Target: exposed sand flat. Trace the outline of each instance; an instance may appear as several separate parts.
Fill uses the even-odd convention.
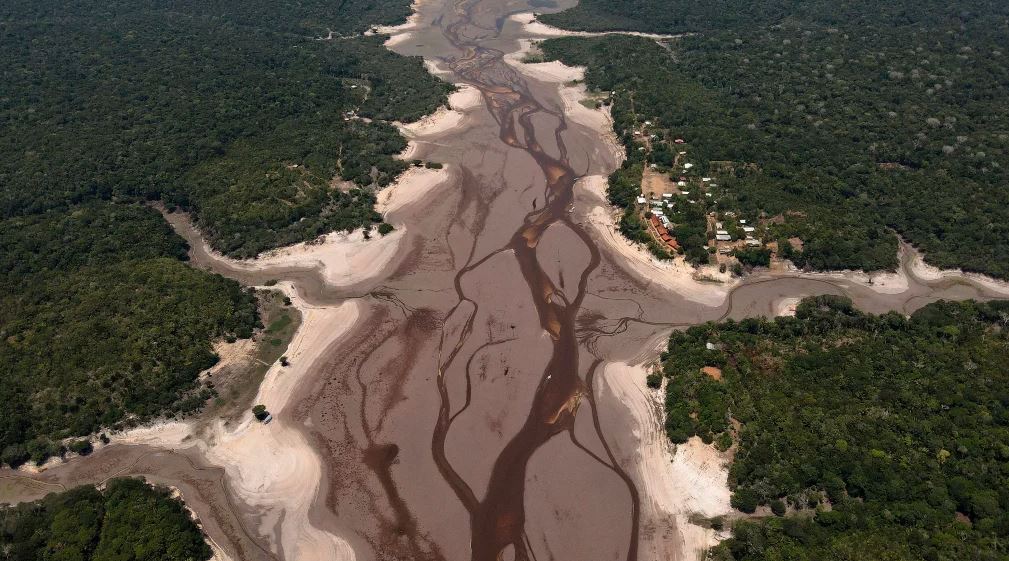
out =
[[[553,61],[532,63],[522,62],[522,56],[510,56],[508,60],[509,64],[518,67],[524,75],[543,81],[553,83],[561,83],[584,80],[585,67],[568,66],[559,61]],[[528,41],[523,44],[529,45]],[[520,52],[515,54],[518,55],[522,53]]]
[[[270,424],[261,424],[248,415],[244,421],[232,429],[218,421],[206,432],[197,433],[193,424],[188,422],[163,422],[129,431],[114,438],[115,443],[152,446],[161,449],[178,450],[197,446],[208,461],[225,469],[232,489],[245,503],[260,510],[260,533],[280,540],[272,546],[292,560],[353,560],[354,556],[349,544],[338,537],[316,527],[308,517],[310,509],[316,499],[322,476],[321,458],[302,432],[286,415],[293,392],[311,372],[315,363],[331,345],[352,327],[358,315],[358,304],[352,300],[336,306],[313,306],[301,300],[290,283],[280,283],[275,287],[285,292],[303,315],[303,321],[287,350],[290,366],[284,367],[275,362],[266,375],[254,402],[264,404],[274,417]]]
[[[902,263],[909,274],[917,279],[929,282],[934,282],[958,279],[967,279],[976,283],[991,291],[1002,295],[1009,296],[1009,282],[1000,280],[984,275],[976,273],[966,273],[959,269],[944,270],[925,262],[924,255],[908,244],[902,244]]]
[[[426,5],[432,3],[431,0],[414,0],[411,5],[412,13],[403,24],[392,26],[378,26],[371,30],[365,32],[365,35],[379,34],[384,35],[389,35],[389,39],[385,43],[386,47],[391,48],[410,39],[413,31],[421,27],[421,8]]]
[[[384,237],[372,231],[371,239],[365,239],[362,230],[351,232],[334,232],[322,237],[319,242],[304,242],[266,252],[253,259],[233,259],[214,250],[199,233],[187,215],[178,213],[164,215],[174,228],[190,243],[192,261],[197,266],[207,266],[223,274],[241,277],[247,282],[263,273],[275,271],[316,269],[319,273],[323,283],[331,287],[347,286],[378,278],[385,272],[399,250],[400,243],[405,235],[405,228],[399,228]],[[253,282],[261,282],[267,279],[260,279]]]
[[[414,141],[420,138],[434,138],[465,126],[467,113],[482,107],[483,101],[481,92],[477,89],[466,84],[461,84],[456,91],[449,96],[447,106],[443,106],[434,113],[412,123],[395,123],[403,135],[409,140]]]
[[[456,92],[449,95],[447,106],[442,106],[434,113],[412,123],[394,123],[408,142],[407,148],[396,157],[403,160],[412,160],[418,157],[423,145],[433,144],[438,145],[440,136],[465,127],[470,113],[483,107],[482,95],[479,90],[466,84],[460,84]],[[443,75],[451,73],[439,68],[436,63],[425,61],[426,66],[432,74]]]
[[[402,174],[397,182],[379,192],[377,198],[376,211],[384,215],[388,215],[406,207],[416,204],[432,195],[437,188],[446,184],[451,180],[451,167],[446,167],[439,169],[431,169],[423,167],[412,167]]]
[[[354,556],[349,544],[338,537],[316,527],[307,517],[317,495],[322,476],[321,458],[299,429],[286,415],[294,390],[310,373],[316,361],[337,340],[353,326],[358,314],[358,304],[354,301],[328,307],[312,306],[299,299],[291,284],[281,283],[281,287],[303,315],[303,322],[287,350],[290,366],[282,367],[278,362],[268,371],[255,402],[264,404],[274,417],[273,422],[263,425],[250,418],[232,432],[217,424],[205,451],[209,460],[225,468],[234,491],[248,504],[262,508],[261,533],[279,536],[280,542],[273,545],[288,558],[302,560],[353,560]]]
[[[801,300],[801,298],[793,297],[784,298],[777,302],[775,317],[787,317],[796,315],[797,306]]]
[[[714,531],[693,524],[688,520],[693,515],[710,517],[731,513],[725,461],[713,447],[704,444],[696,437],[674,449],[662,429],[664,418],[661,391],[649,390],[645,384],[646,370],[642,365],[633,366],[622,363],[609,363],[605,367],[598,383],[601,393],[610,395],[627,409],[632,419],[629,435],[612,435],[629,460],[641,498],[643,559],[700,559],[701,552],[717,543],[718,537]]]
[[[404,233],[401,228],[385,236],[372,235],[372,239],[366,240],[360,230],[349,233],[337,232],[325,236],[323,243],[317,244],[302,243],[265,253],[256,259],[250,261],[228,260],[233,266],[254,271],[286,266],[299,266],[312,265],[320,269],[328,285],[335,286],[349,285],[379,276],[397,252],[398,244]]]

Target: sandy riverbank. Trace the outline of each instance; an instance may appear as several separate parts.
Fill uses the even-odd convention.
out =
[[[795,297],[788,297],[780,299],[775,305],[775,317],[788,317],[795,316],[797,311],[797,307],[802,298]]]
[[[976,273],[966,273],[958,269],[941,269],[925,262],[924,255],[911,245],[902,242],[898,249],[898,265],[896,271],[878,271],[869,273],[862,271],[849,270],[825,272],[804,272],[791,265],[784,273],[773,276],[799,278],[852,284],[882,295],[904,295],[923,285],[939,285],[945,281],[972,283],[994,295],[1009,296],[1009,283]]]
[[[505,55],[504,60],[523,75],[548,84],[556,84],[559,97],[563,105],[560,109],[568,120],[582,125],[595,132],[615,161],[620,162],[624,157],[624,149],[616,137],[609,106],[592,109],[582,103],[591,97],[584,82],[585,68],[565,65],[559,61],[532,63],[524,62],[525,58],[536,48],[531,39],[519,39],[520,48],[516,51]]]
[[[676,447],[671,444],[662,429],[664,415],[660,391],[651,390],[645,385],[646,369],[640,365],[635,366],[619,363],[606,364],[596,390],[607,393],[626,408],[633,420],[631,434],[621,437],[616,444],[634,469],[634,476],[641,497],[642,521],[642,551],[646,559],[680,559],[684,561],[699,559],[703,551],[718,543],[719,537],[715,531],[690,523],[691,516],[712,517],[730,513],[728,475],[725,458],[712,447],[704,444],[696,437]]]
[[[414,159],[422,143],[436,143],[441,136],[456,130],[466,127],[469,113],[483,108],[483,96],[479,90],[466,84],[458,84],[458,90],[449,95],[447,105],[441,107],[434,113],[412,123],[394,122],[402,135],[408,140],[408,147],[398,158],[405,160]]]
[[[911,284],[905,271],[900,266],[896,272],[882,271],[870,272],[848,270],[825,272],[805,272],[789,263],[786,270],[782,275],[803,278],[822,280],[845,281],[870,289],[877,293],[895,295],[907,292]]]
[[[428,197],[438,188],[451,180],[452,174],[451,168],[447,166],[440,169],[433,169],[422,167],[412,167],[405,172],[397,182],[379,192],[375,209],[389,220],[388,215],[393,214],[402,209],[419,203]]]
[[[331,233],[323,237],[321,243],[305,242],[267,252],[252,260],[237,260],[226,257],[207,248],[217,260],[235,269],[253,272],[262,272],[285,267],[317,268],[328,286],[347,286],[381,276],[395,256],[406,231],[402,226],[385,236],[372,233],[370,239],[366,239],[362,231]],[[410,189],[401,187],[405,192]]]
[[[647,33],[624,31],[591,32],[566,30],[548,25],[538,20],[536,14],[532,12],[526,12],[513,15],[508,18],[521,25],[524,33],[530,36],[545,38],[568,37],[594,37],[617,34],[641,37],[658,40],[663,39],[673,39],[683,35],[676,35],[654,34]]]
[[[255,401],[265,405],[275,418],[270,424],[257,423],[250,415],[231,430],[218,420],[205,432],[197,433],[193,424],[186,422],[167,422],[136,429],[114,437],[115,443],[145,445],[162,449],[179,450],[196,446],[210,463],[222,467],[227,474],[231,489],[244,502],[260,511],[259,534],[271,537],[273,550],[283,551],[287,558],[301,560],[354,560],[353,551],[345,541],[315,526],[309,518],[309,513],[317,497],[319,484],[322,480],[322,459],[297,425],[291,424],[286,414],[293,405],[290,401],[293,392],[309,376],[320,357],[353,326],[359,314],[358,305],[354,300],[335,306],[313,306],[300,299],[290,283],[280,283],[275,288],[282,290],[302,314],[303,320],[288,349],[289,367],[274,364],[266,374]]]
[[[364,35],[380,34],[390,36],[384,44],[388,49],[407,40],[412,36],[412,32],[422,26],[421,15],[421,9],[426,6],[432,4],[435,0],[413,0],[411,7],[411,14],[404,23],[393,26],[376,26],[373,31],[369,30]]]
[[[976,273],[966,273],[959,269],[941,269],[925,262],[924,255],[908,244],[902,244],[902,269],[915,278],[927,282],[938,282],[946,280],[961,279],[972,281],[997,294],[1009,296],[1009,282],[1000,280],[984,275]]]

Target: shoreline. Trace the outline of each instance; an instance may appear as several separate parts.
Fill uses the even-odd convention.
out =
[[[302,399],[348,370],[335,358],[344,353],[335,346],[357,347],[356,331],[368,332],[366,306],[354,297],[341,297],[331,304],[309,302],[299,271],[316,271],[326,287],[346,287],[388,278],[420,244],[424,224],[415,220],[451,186],[460,181],[460,163],[437,169],[412,166],[378,194],[375,209],[396,223],[394,232],[366,240],[362,231],[330,232],[315,242],[305,242],[271,250],[249,260],[232,259],[215,252],[185,214],[164,215],[174,228],[188,230],[193,251],[203,251],[210,264],[231,272],[277,275],[280,282],[271,287],[289,296],[303,318],[287,348],[290,366],[270,365],[252,403],[264,405],[275,417],[270,424],[257,423],[248,413],[229,427],[220,418],[209,422],[161,421],[113,436],[113,444],[189,452],[223,471],[223,486],[241,500],[231,511],[255,529],[256,538],[285,559],[353,561],[368,554],[353,550],[364,534],[331,520],[354,518],[354,509],[338,509],[326,486],[354,484],[327,474],[335,463],[358,461],[351,451],[328,454],[323,441],[325,422],[298,410]],[[644,523],[637,537],[648,558],[683,559],[698,556],[728,535],[691,522],[696,517],[730,515],[727,456],[696,438],[674,446],[664,433],[664,391],[646,387],[647,365],[604,361],[592,385],[605,412],[621,420],[608,425],[611,444],[634,481]],[[655,288],[651,295],[680,297],[710,311],[731,302],[733,291],[750,281],[717,271],[717,265],[696,269],[681,258],[662,262],[618,231],[619,210],[606,199],[606,175],[584,175],[574,184],[575,218],[615,267]],[[506,54],[503,59],[524,77],[555,86],[564,117],[598,137],[602,145],[596,156],[609,149],[618,165],[626,155],[615,134],[609,108],[592,109],[582,104],[589,94],[583,81],[586,68],[566,66],[559,62],[522,63],[537,37],[623,34],[665,39],[676,37],[618,32],[591,33],[555,31],[529,13],[510,16],[524,31],[517,51]],[[919,253],[906,253],[902,244],[898,272],[874,274],[854,272],[806,273],[795,270],[762,273],[752,279],[816,279],[841,288],[847,282],[887,295],[907,294],[918,280],[932,277],[935,282],[970,278],[969,274],[928,269]],[[465,131],[485,104],[483,94],[473,86],[457,84],[458,88],[436,112],[413,123],[394,123],[409,143],[399,159],[423,158],[427,146]],[[427,24],[420,10],[435,3],[431,0],[415,0],[407,23],[376,29],[388,35],[387,48],[403,44]],[[405,447],[385,467],[390,481],[418,465],[416,452]],[[491,398],[501,400],[502,410],[515,407],[517,394],[500,393],[511,365],[492,363],[488,357],[482,374],[505,367]],[[502,310],[488,306],[488,334],[513,332],[519,322],[491,323]],[[390,362],[390,369],[423,385],[415,362]],[[776,315],[792,315],[799,298],[787,296],[769,304]],[[403,485],[402,504],[419,505],[433,497]],[[382,424],[407,392],[398,388],[383,406]],[[417,434],[389,432],[379,442],[394,445]],[[475,277],[472,294],[494,286],[488,278]],[[670,307],[669,317],[699,324],[682,313],[684,308]],[[645,343],[633,347],[653,360],[658,351]],[[431,74],[447,75],[439,63],[424,60]],[[466,241],[469,227],[460,220],[454,236]],[[412,484],[427,482],[414,471],[407,472]],[[424,523],[417,509],[404,521]],[[470,378],[467,364],[465,396],[469,408]],[[548,499],[530,502],[536,506],[558,507]],[[205,510],[224,504],[194,501]],[[498,437],[506,414],[494,419]],[[474,232],[484,228],[483,220],[472,221]],[[496,269],[495,280],[509,273],[510,269]],[[437,329],[418,322],[417,331]],[[364,418],[367,396],[360,397]],[[999,287],[1009,296],[1009,282]],[[597,478],[590,489],[603,487]],[[480,240],[474,233],[474,254]],[[440,285],[423,288],[436,293]],[[484,411],[475,405],[468,414]]]
[[[410,236],[405,224],[408,212],[419,211],[432,200],[432,194],[456,178],[453,165],[437,169],[411,167],[378,193],[377,211],[389,216],[397,227],[391,234],[364,239],[362,230],[327,233],[320,243],[304,242],[271,250],[249,260],[231,259],[212,249],[186,213],[162,213],[171,226],[191,244],[191,252],[202,252],[209,263],[190,262],[192,266],[208,265],[222,267],[226,277],[248,273],[265,277],[259,282],[246,280],[243,284],[260,285],[274,272],[282,280],[270,289],[283,291],[303,316],[286,352],[291,364],[285,368],[274,362],[266,373],[253,403],[264,403],[275,418],[265,426],[249,416],[227,428],[219,418],[206,427],[196,421],[160,420],[114,435],[109,445],[96,446],[96,451],[113,446],[123,451],[133,448],[186,453],[224,470],[223,484],[244,506],[211,504],[180,490],[186,504],[203,512],[203,518],[217,519],[213,511],[220,507],[251,524],[257,539],[288,559],[353,561],[356,557],[349,543],[316,519],[325,469],[323,457],[307,438],[304,428],[284,419],[298,405],[290,401],[296,390],[317,375],[318,366],[331,347],[351,332],[361,313],[361,305],[355,299],[343,299],[335,305],[317,305],[306,300],[299,290],[301,282],[282,279],[289,271],[317,270],[327,285],[341,287],[377,279],[392,273],[408,246],[402,242]],[[482,95],[474,88],[464,87],[449,96],[448,105],[412,124],[395,123],[410,143],[400,158],[408,159],[419,144],[466,126],[469,112],[482,106]],[[43,473],[56,478],[64,471],[75,474],[85,464],[55,459],[42,466],[23,466],[19,471],[32,480]],[[206,536],[218,559],[239,559],[229,554],[236,545],[212,523]],[[148,479],[163,480],[155,471]],[[415,25],[420,15],[415,12],[411,20]],[[74,474],[70,480],[87,481]],[[249,517],[249,507],[258,514]]]
[[[656,559],[698,558],[702,552],[718,543],[723,537],[719,533],[691,522],[691,518],[698,515],[707,518],[730,514],[727,459],[712,446],[704,444],[698,437],[692,437],[686,444],[672,445],[662,429],[665,415],[661,396],[664,390],[651,390],[645,384],[647,369],[641,364],[607,363],[597,386],[624,407],[630,420],[632,438],[627,440],[637,444],[631,450],[622,450],[623,458],[633,458],[634,475],[641,497],[642,519],[652,522],[650,527],[643,527],[641,545],[644,552]]]
[[[609,35],[622,35],[639,37],[657,40],[674,39],[685,36],[685,34],[670,35],[625,31],[607,31],[595,32],[567,30],[549,25],[542,22],[538,19],[538,14],[534,12],[523,12],[512,15],[509,19],[520,24],[527,35],[544,38],[569,37],[597,37]]]
[[[613,214],[617,211],[606,199],[605,190],[606,178],[601,176],[585,176],[575,184],[590,209],[585,218],[605,247],[624,258],[624,264],[640,277],[688,300],[713,308],[724,304],[734,288],[744,284],[741,279],[728,278],[720,279],[716,269],[699,271],[686,263],[681,258],[668,261],[660,261],[639,245],[629,240],[620,232]],[[719,281],[705,282],[696,278],[697,274],[708,275]]]
[[[469,115],[472,111],[481,109],[483,105],[483,95],[478,89],[467,84],[456,84],[457,90],[449,95],[446,104],[441,106],[433,113],[411,123],[393,122],[402,135],[408,140],[408,145],[404,152],[397,156],[400,160],[412,160],[418,157],[421,145],[427,143],[433,143],[446,134],[466,127],[469,123]],[[436,76],[438,71],[434,69],[426,62],[429,71]]]
[[[211,464],[224,469],[229,487],[245,504],[261,513],[258,523],[258,533],[267,539],[274,550],[294,559],[352,561],[355,557],[349,544],[339,537],[312,524],[310,514],[316,501],[323,470],[323,459],[297,426],[285,418],[295,404],[290,402],[298,386],[306,381],[318,360],[351,330],[360,312],[358,302],[349,301],[333,306],[314,306],[300,298],[292,283],[283,282],[273,287],[285,293],[302,315],[302,323],[288,347],[289,367],[274,363],[267,372],[254,401],[265,405],[275,418],[270,424],[261,424],[248,415],[232,428],[227,428],[220,418],[202,430],[189,421],[164,422],[132,430],[113,438],[113,444],[146,445],[154,448],[177,451],[194,448]]]

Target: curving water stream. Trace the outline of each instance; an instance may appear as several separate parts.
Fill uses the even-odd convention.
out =
[[[386,218],[401,231],[391,243],[395,254],[378,273],[330,283],[314,261],[255,268],[213,255],[182,216],[170,220],[193,245],[192,262],[253,285],[278,278],[296,289],[300,305],[332,309],[353,301],[357,318],[340,333],[324,333],[273,410],[278,421],[268,426],[242,425],[232,433],[196,431],[171,445],[122,443],[36,475],[0,473],[19,499],[31,498],[60,485],[99,481],[116,474],[142,474],[179,487],[223,555],[235,559],[383,559],[496,561],[689,559],[695,552],[685,545],[683,521],[654,498],[653,465],[642,463],[643,423],[658,423],[638,413],[656,406],[645,392],[614,392],[611,365],[651,361],[672,328],[728,317],[773,315],[782,300],[821,293],[845,293],[867,311],[911,311],[937,298],[1005,298],[1002,287],[957,274],[930,281],[910,266],[914,251],[903,247],[900,280],[881,289],[852,275],[760,274],[729,290],[697,283],[695,291],[715,290],[718,306],[664,283],[658,274],[639,267],[591,221],[605,202],[580,181],[587,176],[605,176],[620,163],[608,131],[572,118],[555,82],[542,81],[509,60],[526,34],[510,15],[532,9],[524,2],[504,0],[436,0],[419,4],[417,22],[392,48],[404,54],[423,56],[449,80],[479,89],[485,106],[470,110],[458,128],[417,138],[417,157],[447,163],[445,179],[420,202],[395,209]],[[264,430],[284,456],[304,451],[314,480],[294,481],[308,491],[302,504],[290,501],[291,487],[276,488],[267,477],[251,485],[254,463],[274,461],[267,456],[215,453],[235,433]]]

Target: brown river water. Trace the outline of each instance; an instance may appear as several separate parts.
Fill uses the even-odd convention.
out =
[[[601,204],[597,196],[579,189],[580,177],[607,174],[620,164],[607,133],[570,120],[555,83],[542,82],[506,61],[505,55],[519,50],[524,30],[507,16],[532,9],[524,2],[498,0],[437,0],[421,4],[412,36],[393,47],[402,54],[423,56],[454,82],[478,88],[485,106],[467,114],[465,125],[420,143],[415,156],[447,164],[449,179],[418,202],[396,209],[386,218],[406,230],[383,274],[340,286],[327,281],[312,263],[251,271],[208,253],[192,226],[177,217],[172,222],[193,243],[193,263],[253,285],[272,279],[291,281],[304,301],[319,306],[354,300],[360,308],[356,322],[314,361],[277,420],[301,433],[322,461],[322,480],[303,483],[317,488],[306,522],[346,543],[357,560],[620,560],[684,558],[674,521],[650,510],[634,457],[634,420],[627,406],[597,382],[607,364],[653,361],[669,330],[710,320],[772,314],[783,299],[826,293],[847,294],[864,310],[909,312],[933,300],[997,297],[988,285],[960,276],[928,281],[904,266],[907,287],[887,294],[843,275],[758,274],[732,289],[723,303],[710,307],[627,266],[625,256],[588,224],[588,215]],[[74,484],[100,482],[115,475],[137,474],[178,488],[223,554],[235,560],[333,558],[289,549],[281,536],[286,513],[251,506],[233,487],[225,470],[202,455],[199,448],[116,444],[38,474],[0,471],[0,499],[25,500]],[[914,256],[904,247],[905,263]]]

